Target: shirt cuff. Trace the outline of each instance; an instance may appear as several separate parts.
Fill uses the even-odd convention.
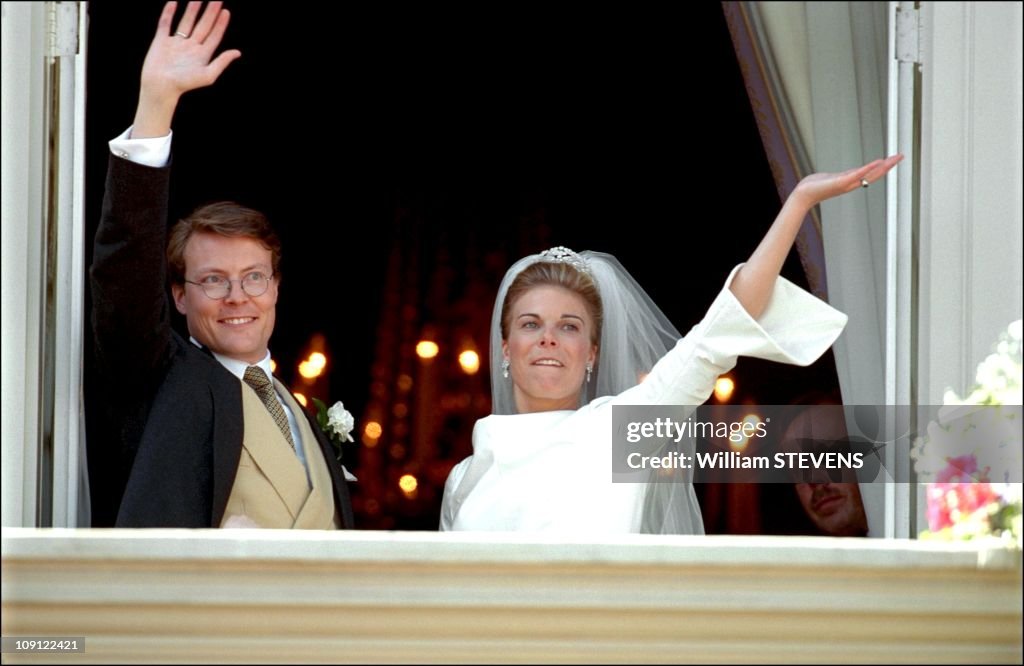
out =
[[[112,154],[135,163],[150,167],[159,168],[166,166],[169,162],[171,142],[173,131],[169,132],[168,136],[137,139],[131,138],[131,126],[120,135],[108,142]]]

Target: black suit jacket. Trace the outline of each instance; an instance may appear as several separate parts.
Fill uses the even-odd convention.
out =
[[[171,330],[170,303],[166,293],[166,220],[170,169],[143,166],[111,155],[101,218],[95,241],[94,258],[90,273],[93,296],[92,320],[105,417],[113,420],[119,447],[131,469],[117,518],[118,527],[219,527],[235,479],[243,441],[241,382],[209,354]],[[335,503],[343,527],[354,527],[348,487],[328,439],[305,411],[331,474]]]

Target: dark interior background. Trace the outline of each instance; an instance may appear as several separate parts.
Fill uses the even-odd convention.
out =
[[[223,47],[239,48],[243,54],[213,87],[186,95],[175,118],[171,220],[210,200],[233,199],[268,213],[284,243],[283,281],[272,348],[282,378],[290,382],[312,335],[321,333],[332,351],[323,399],[342,399],[360,423],[372,400],[372,369],[392,298],[386,293],[420,277],[420,296],[404,305],[418,324],[446,327],[445,307],[458,300],[475,322],[488,320],[500,274],[518,257],[558,244],[615,253],[683,333],[698,321],[733,266],[748,257],[780,206],[719,3],[690,3],[686,10],[598,8],[562,13],[546,7],[510,6],[462,9],[423,5],[374,9],[358,5],[236,3]],[[90,239],[98,221],[109,140],[131,124],[138,90],[138,75],[163,3],[95,0],[89,3],[87,139],[87,207]],[[435,529],[439,497],[436,478],[414,503],[379,498],[376,514],[363,509],[405,462],[401,458],[358,470],[371,451],[345,458],[362,478],[355,488],[359,525],[367,528]],[[806,370],[742,358],[736,370],[736,401],[780,405],[812,388],[835,386],[833,358],[829,354]],[[87,420],[95,525],[112,524],[123,481],[101,423]],[[798,531],[806,527],[785,489],[765,488],[756,529],[729,519],[743,506],[710,502],[720,508],[705,516],[708,531]],[[434,478],[470,452],[468,426],[488,409],[478,399],[438,448]],[[794,250],[783,274],[802,286],[806,283]],[[401,248],[403,280],[390,280],[397,248]],[[91,359],[86,369],[87,413],[96,414],[87,390],[95,375]],[[429,294],[439,270],[450,292]],[[473,391],[487,392],[485,367]]]

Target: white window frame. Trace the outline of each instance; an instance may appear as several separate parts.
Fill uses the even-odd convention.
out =
[[[890,404],[937,404],[946,386],[963,392],[998,331],[1021,313],[1022,284],[1004,276],[1022,276],[1021,245],[1022,196],[1020,4],[924,3],[892,2],[890,52],[895,52],[896,9],[914,13],[919,64],[892,58],[889,146],[909,156],[889,191],[889,287],[887,333],[887,394]],[[3,526],[87,526],[87,481],[81,476],[83,443],[82,374],[85,281],[83,204],[86,2],[3,3],[3,154],[2,239],[3,323],[2,366]],[[910,485],[889,484],[885,497],[886,537],[912,537],[921,526],[922,505]],[[986,109],[984,91],[1008,87],[1016,91],[1017,108],[981,125],[973,119]],[[978,197],[983,186],[1000,197]],[[920,98],[920,129],[913,102]],[[52,302],[46,301],[47,280],[52,284]]]
[[[2,3],[3,60],[2,205],[3,232],[3,386],[2,427],[3,464],[2,525],[74,527],[89,524],[87,480],[85,476],[82,383],[84,308],[84,229],[85,7],[79,2]]]

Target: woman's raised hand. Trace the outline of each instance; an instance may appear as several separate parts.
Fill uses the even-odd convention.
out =
[[[897,164],[904,158],[901,153],[886,158],[876,160],[864,165],[838,173],[816,173],[803,178],[789,196],[797,203],[809,210],[823,201],[867,186],[881,179]]]
[[[870,185],[883,177],[904,158],[898,154],[839,173],[816,173],[802,179],[787,199],[772,225],[747,262],[736,275],[730,285],[730,289],[750,315],[756,319],[761,315],[766,307],[784,261],[809,210],[823,201]]]

